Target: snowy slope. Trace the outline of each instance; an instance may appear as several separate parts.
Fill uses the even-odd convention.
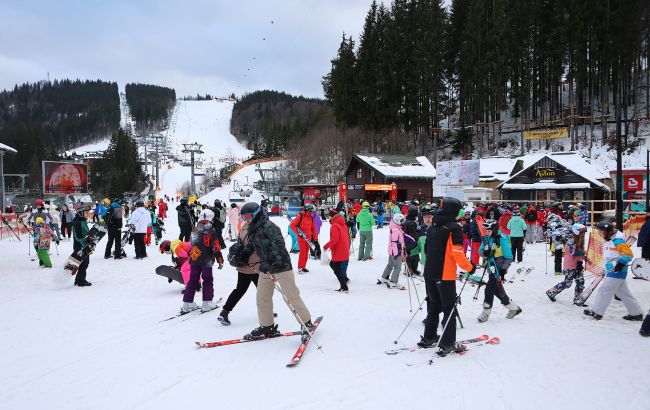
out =
[[[170,263],[169,256],[159,254],[155,246],[149,247],[147,260],[134,261],[132,245],[127,248],[129,260],[103,260],[104,239],[91,259],[88,275],[92,288],[55,287],[49,272],[28,259],[26,238],[19,244],[2,239],[0,249],[2,287],[0,337],[3,353],[0,357],[0,409],[112,409],[119,408],[158,409],[203,408],[216,403],[219,408],[310,409],[422,409],[437,408],[472,409],[613,409],[647,409],[647,383],[649,372],[648,341],[637,335],[639,324],[621,320],[625,310],[621,303],[613,301],[603,320],[597,322],[583,315],[582,309],[571,305],[572,288],[559,296],[557,303],[550,303],[543,292],[561,279],[545,273],[544,244],[528,246],[523,265],[536,267],[529,275],[510,272],[509,295],[523,307],[523,313],[513,320],[505,320],[506,310],[496,303],[490,321],[481,325],[475,319],[481,310],[482,290],[478,301],[471,300],[476,288],[466,287],[459,312],[466,328],[458,331],[459,339],[484,334],[501,337],[501,345],[478,347],[466,355],[446,357],[427,366],[431,350],[388,356],[383,351],[396,347],[393,342],[409,319],[409,291],[390,290],[374,283],[385,265],[388,230],[375,230],[374,261],[357,262],[353,255],[349,269],[351,294],[334,293],[337,283],[329,268],[310,260],[310,274],[295,277],[305,301],[314,316],[325,315],[316,336],[323,349],[317,352],[312,344],[299,367],[291,369],[284,367],[299,343],[295,337],[197,351],[193,342],[238,338],[258,325],[254,289],[250,288],[231,314],[232,327],[221,327],[214,312],[185,321],[159,322],[175,313],[181,304],[180,286],[152,273],[157,265]],[[226,298],[236,283],[235,269],[215,270],[215,295]],[[274,297],[280,330],[295,330],[298,325],[278,294]],[[645,310],[650,306],[650,283],[629,279],[629,284]],[[423,332],[420,313],[397,345],[412,346]],[[52,256],[55,267],[60,268],[73,245],[64,241]],[[169,238],[179,234],[173,211],[167,224]],[[327,242],[330,224],[324,223],[320,241]],[[272,218],[285,233],[288,220]],[[424,295],[424,284],[415,282],[420,299]]]

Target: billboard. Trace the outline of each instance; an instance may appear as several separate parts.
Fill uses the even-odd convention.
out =
[[[443,186],[454,186],[479,185],[480,170],[480,160],[461,160],[459,161],[452,161],[438,162],[436,169],[436,184]]]
[[[524,140],[541,140],[563,138],[568,138],[568,128],[564,127],[565,128],[546,129],[540,130],[524,131]]]
[[[42,161],[43,189],[43,194],[83,194],[88,193],[88,178],[87,165],[82,163],[69,162]]]

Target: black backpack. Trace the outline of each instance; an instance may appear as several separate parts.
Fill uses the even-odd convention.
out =
[[[537,216],[536,211],[529,211],[526,215],[526,220],[529,222],[536,222],[537,220]]]
[[[239,238],[236,243],[230,246],[228,255],[227,259],[228,259],[230,265],[234,267],[243,267],[248,265],[248,261],[251,256],[246,254],[245,247],[242,241]]]

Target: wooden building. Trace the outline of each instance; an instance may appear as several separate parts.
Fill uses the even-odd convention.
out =
[[[367,154],[355,154],[347,167],[345,174],[349,200],[364,199],[372,201],[389,200],[393,183],[396,187],[398,201],[404,201],[416,199],[420,201],[433,201],[433,180],[436,175],[435,169],[429,160],[423,156]]]

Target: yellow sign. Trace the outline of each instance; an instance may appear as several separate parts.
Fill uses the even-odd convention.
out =
[[[541,140],[563,138],[568,138],[568,128],[557,128],[553,129],[546,129],[540,130],[524,131],[524,140]]]
[[[555,168],[537,168],[535,172],[535,177],[538,178],[542,179],[549,178],[555,178],[556,176],[556,172]]]

